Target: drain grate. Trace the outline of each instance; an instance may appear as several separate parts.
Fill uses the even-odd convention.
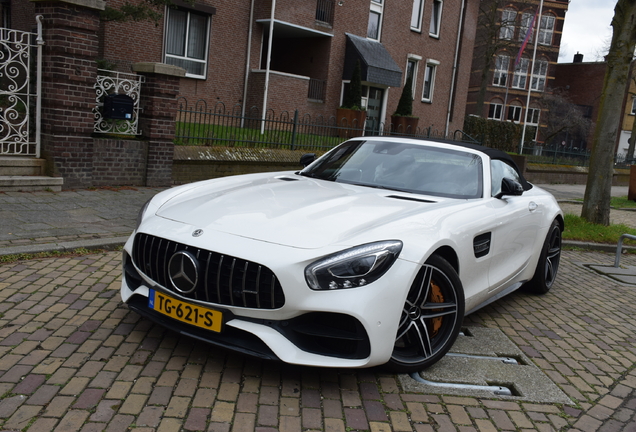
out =
[[[552,403],[573,404],[571,400],[537,367],[521,351],[505,334],[498,329],[472,327],[464,329],[452,348],[450,353],[430,368],[412,375],[399,375],[402,386],[408,391],[435,394],[439,394],[519,400],[541,403]]]

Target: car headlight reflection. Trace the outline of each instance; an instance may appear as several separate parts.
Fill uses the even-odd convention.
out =
[[[402,242],[397,240],[372,243],[359,246],[327,256],[309,265],[305,270],[305,278],[310,288],[316,290],[328,290],[352,288],[366,285],[376,280],[386,273],[396,260],[402,248]]]

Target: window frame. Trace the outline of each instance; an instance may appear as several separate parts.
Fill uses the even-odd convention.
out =
[[[629,115],[636,115],[636,96],[632,96],[632,100],[631,113],[630,111]]]
[[[541,21],[539,26],[538,39],[538,44],[546,46],[552,46],[553,36],[554,32],[556,23],[556,17],[550,14],[546,14],[541,17]],[[549,22],[550,24],[551,28],[547,28]],[[545,40],[549,38],[549,40]]]
[[[417,77],[419,69],[419,64],[423,57],[413,54],[408,54],[407,59],[407,63],[404,76],[404,83],[405,85],[408,79],[409,64],[413,64],[413,70],[412,91],[412,96],[413,100],[415,99],[416,91]]]
[[[512,88],[524,90],[527,88],[528,75],[528,71],[531,63],[530,59],[522,57],[516,67],[513,73],[513,77],[511,85]],[[521,81],[523,81],[523,85],[519,85]]]
[[[432,7],[431,20],[429,24],[429,37],[439,38],[441,33],[442,16],[443,4],[443,0],[432,0]],[[436,32],[430,30],[432,26],[435,22],[436,28]],[[439,5],[437,9],[436,11],[436,5]]]
[[[522,41],[524,40],[532,22],[535,13],[531,12],[522,12],[521,17],[519,28],[518,40]],[[534,36],[534,30],[532,28],[530,36],[528,39],[528,43],[532,43],[532,40]]]
[[[523,107],[521,104],[517,103],[511,103],[508,107],[507,113],[506,116],[506,121],[512,122],[518,124],[521,122],[521,115],[523,111]],[[512,117],[511,113],[513,113]]]
[[[432,103],[433,99],[435,84],[435,80],[436,76],[437,68],[440,64],[440,62],[436,60],[428,59],[426,62],[423,85],[422,98],[422,102],[428,103]],[[426,94],[428,89],[428,96]]]
[[[383,9],[384,5],[382,0],[371,0],[370,5],[369,18],[367,32],[367,39],[368,39],[380,42],[381,38],[382,29],[383,13]],[[371,18],[372,14],[378,15],[377,32],[376,38],[369,35],[370,30]]]
[[[210,45],[211,21],[212,14],[193,10],[185,7],[168,8],[167,6],[165,15],[164,26],[163,61],[167,64],[175,65],[168,60],[173,59],[203,64],[203,74],[198,74],[192,73],[187,70],[185,76],[189,78],[202,79],[207,79],[209,53]],[[186,25],[184,39],[184,55],[180,55],[168,53],[168,47],[169,43],[168,39],[170,35],[169,27],[171,23],[171,14],[176,12],[186,13]],[[190,29],[191,19],[192,15],[204,17],[206,21],[204,33],[205,45],[203,49],[203,59],[199,59],[188,55],[191,34]],[[183,67],[182,65],[176,64],[175,66]]]
[[[489,102],[489,108],[488,119],[501,121],[503,116],[503,111],[504,105],[503,107],[503,102],[497,99]],[[498,113],[498,118],[497,116]]]
[[[533,68],[530,82],[531,90],[539,92],[544,92],[547,82],[547,78],[549,66],[549,61],[544,59],[539,59],[535,61]]]
[[[425,0],[413,0],[413,6],[410,25],[410,30],[421,33],[423,20],[424,8]],[[415,26],[413,25],[414,17],[417,12],[417,16],[418,14],[417,21],[417,25]],[[417,10],[415,9],[417,5]]]
[[[493,86],[503,87],[507,86],[509,72],[510,60],[510,56],[503,54],[498,54],[495,59],[495,67],[493,75]],[[505,62],[505,64],[501,64]],[[505,70],[503,67],[505,66]]]
[[[499,39],[504,40],[510,40],[514,39],[516,24],[517,10],[510,8],[506,8],[502,11],[501,20],[501,26],[499,30]],[[512,13],[512,18],[505,15],[511,15]]]

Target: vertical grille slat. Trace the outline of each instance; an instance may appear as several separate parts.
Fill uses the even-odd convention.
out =
[[[284,306],[285,299],[282,287],[275,275],[270,269],[258,263],[179,243],[142,233],[138,233],[135,238],[132,255],[135,266],[148,277],[164,288],[182,297],[223,305],[259,309],[275,309]],[[168,263],[174,253],[187,250],[193,254],[199,262],[200,282],[194,291],[185,295],[176,291],[172,285],[168,273]]]
[[[224,261],[224,255],[221,255],[220,258],[217,270],[216,286],[217,296],[217,303],[218,303],[222,304],[221,295],[221,278],[223,259]]]

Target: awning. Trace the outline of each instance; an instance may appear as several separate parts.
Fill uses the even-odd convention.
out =
[[[347,40],[343,79],[348,80],[350,79],[357,60],[360,60],[362,81],[383,85],[390,87],[400,87],[402,83],[402,71],[386,49],[380,42],[370,40],[350,34],[346,34]]]

